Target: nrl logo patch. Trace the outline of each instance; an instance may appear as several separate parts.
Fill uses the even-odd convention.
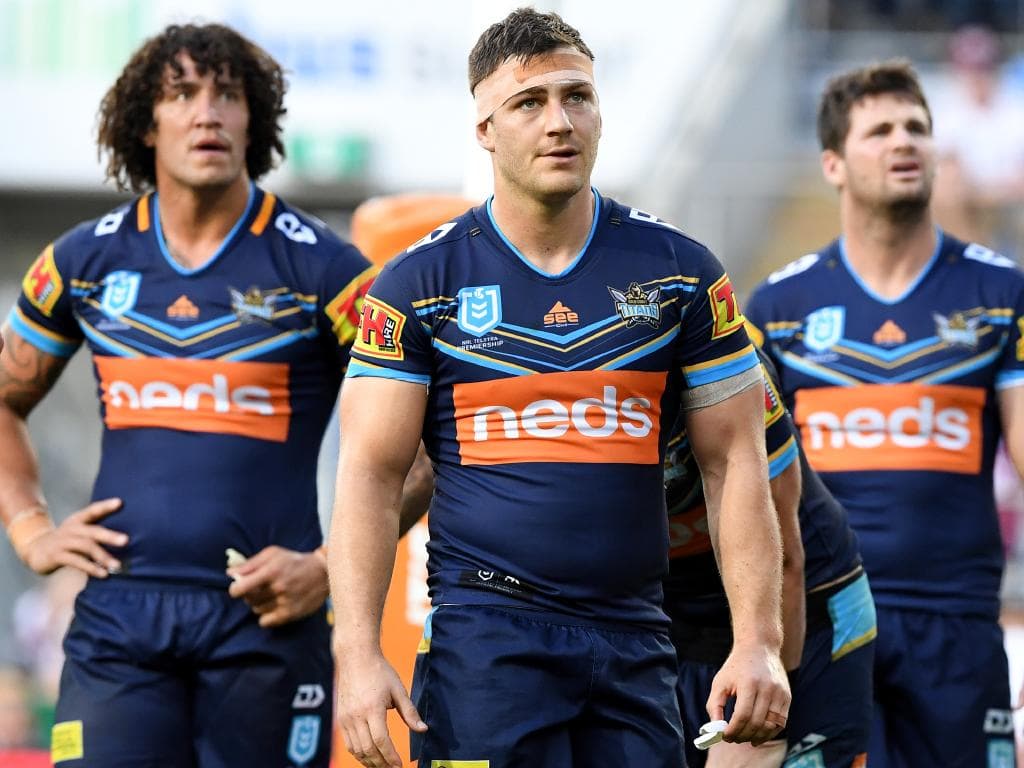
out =
[[[252,322],[259,321],[268,322],[272,319],[277,296],[267,294],[257,287],[251,287],[244,292],[229,287],[232,311],[240,322]]]
[[[832,306],[818,309],[807,316],[805,321],[804,336],[804,344],[811,352],[824,352],[842,339],[845,327],[845,306]]]
[[[646,292],[637,282],[631,282],[625,292],[607,286],[615,304],[616,311],[626,323],[626,327],[630,328],[642,323],[648,324],[655,328],[660,326],[661,319],[660,302],[660,286]]]
[[[481,337],[499,325],[502,319],[502,308],[500,286],[496,285],[461,288],[458,294],[458,309],[457,324],[460,330],[475,337]]]
[[[140,273],[131,271],[121,270],[109,273],[103,281],[104,288],[101,300],[101,309],[109,317],[113,318],[120,317],[134,308],[138,298],[138,293],[142,277]]]
[[[965,346],[973,349],[977,347],[982,318],[981,314],[969,318],[964,312],[955,312],[947,317],[936,313],[932,315],[936,325],[936,333],[942,341],[952,346]]]

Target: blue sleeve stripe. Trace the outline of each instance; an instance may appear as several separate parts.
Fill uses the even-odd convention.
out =
[[[995,388],[999,390],[1011,388],[1024,385],[1024,371],[1019,370],[1001,372],[996,375]]]
[[[45,353],[58,357],[67,358],[71,357],[78,348],[81,342],[69,340],[63,341],[53,337],[57,335],[38,326],[25,316],[15,307],[8,316],[8,321],[12,328],[23,338],[33,346]]]
[[[798,453],[796,442],[794,437],[790,437],[783,446],[769,457],[768,467],[769,469],[769,479],[773,479],[781,474],[796,460]]]
[[[692,388],[726,379],[759,366],[759,360],[753,347],[749,346],[745,352],[739,356],[703,364],[707,366],[697,370],[690,368],[684,369],[688,386]]]
[[[347,369],[346,378],[367,377],[383,378],[409,382],[417,384],[429,385],[431,380],[429,375],[423,375],[371,365],[352,359]]]

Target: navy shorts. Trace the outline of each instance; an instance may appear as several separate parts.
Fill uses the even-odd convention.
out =
[[[244,768],[256,766],[327,768],[332,734],[333,666],[326,609],[280,628],[262,629],[247,604],[221,590],[113,580],[101,582],[92,579],[76,600],[75,615],[64,642],[65,658],[53,732],[52,751],[57,768]]]
[[[592,768],[596,766],[643,766],[647,768],[683,768],[682,733],[675,695],[675,655],[668,633],[575,625],[572,618],[487,606],[442,605],[431,613],[415,666],[412,697],[429,730],[412,736],[412,754],[421,767],[486,765],[490,768]]]
[[[995,620],[973,617],[962,617],[879,607],[879,635],[875,667],[875,719],[870,756],[870,768],[916,768],[933,765],[948,768],[1012,768],[1016,765],[1008,670],[1001,629]]]
[[[807,600],[807,630],[800,668],[791,679],[793,697],[786,730],[781,734],[788,741],[785,768],[848,768],[866,765],[872,714],[872,679],[876,626],[874,605],[866,576],[861,574],[820,592],[809,594]],[[678,692],[686,736],[686,756],[690,768],[703,768],[708,753],[699,751],[692,744],[700,725],[707,721],[706,705],[714,675],[725,659],[731,646],[731,631],[726,628],[702,627],[688,629],[677,623],[673,633],[679,652],[679,675]]]

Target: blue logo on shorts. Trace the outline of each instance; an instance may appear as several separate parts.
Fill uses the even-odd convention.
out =
[[[298,766],[304,765],[314,757],[317,751],[319,739],[321,720],[320,716],[306,715],[293,718],[287,753],[289,758]]]
[[[988,759],[988,768],[1012,768],[1014,765],[1014,746],[1012,740],[989,740],[987,745]]]

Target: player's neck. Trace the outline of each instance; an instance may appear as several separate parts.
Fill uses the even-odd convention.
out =
[[[501,231],[532,265],[547,274],[559,274],[569,267],[587,242],[593,222],[593,191],[588,186],[566,200],[554,202],[543,202],[522,194],[516,194],[496,187],[491,209],[496,223]]]
[[[908,220],[894,220],[892,216],[846,209],[842,210],[842,225],[846,258],[857,275],[873,292],[886,299],[895,299],[905,294],[934,255],[937,244],[937,233],[927,207],[919,217]]]
[[[157,184],[160,223],[166,244],[173,258],[187,268],[194,269],[206,263],[220,247],[245,210],[249,194],[249,179],[243,174],[228,187],[220,188],[192,188],[177,184]]]

